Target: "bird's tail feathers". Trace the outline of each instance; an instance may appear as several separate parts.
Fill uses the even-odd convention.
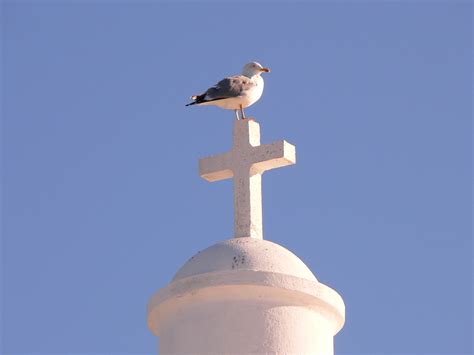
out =
[[[191,96],[191,99],[196,101],[194,101],[185,105],[186,106],[188,106],[198,104],[204,101],[204,97],[207,95],[205,93],[201,95],[195,95]]]

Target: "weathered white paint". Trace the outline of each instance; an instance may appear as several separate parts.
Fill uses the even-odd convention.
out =
[[[226,354],[270,353],[289,354],[333,354],[333,337],[343,326],[345,313],[343,301],[336,291],[319,282],[299,258],[283,247],[268,241],[252,238],[234,238],[217,244],[197,254],[183,266],[169,285],[157,293],[149,303],[148,312],[149,327],[160,339],[160,353],[165,354],[207,354],[211,353]]]
[[[295,164],[296,160],[295,147],[285,141],[278,141],[270,144],[260,145],[260,125],[252,119],[235,120],[233,136],[234,142],[233,149],[229,152],[215,156],[201,159],[199,163],[201,177],[211,182],[232,178],[234,179],[234,221],[235,237],[244,237],[263,238],[262,217],[262,200],[261,183],[262,175],[265,171],[284,166]]]
[[[254,238],[232,238],[218,243],[201,251],[186,262],[176,274],[173,281],[196,275],[214,272],[245,270],[257,270],[271,273],[286,274],[313,281],[318,281],[311,271],[297,256],[287,249],[273,242],[266,240],[258,240]]]

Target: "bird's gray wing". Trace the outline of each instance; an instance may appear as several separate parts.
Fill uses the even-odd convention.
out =
[[[242,76],[235,76],[226,78],[220,81],[214,86],[208,89],[205,94],[205,100],[208,101],[237,97],[241,95],[244,91],[248,90],[255,85],[248,77],[240,75]]]

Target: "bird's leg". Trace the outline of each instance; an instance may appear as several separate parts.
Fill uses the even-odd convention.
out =
[[[239,120],[238,110],[234,110],[237,120]]]
[[[242,119],[245,119],[246,118],[245,115],[242,105],[240,105],[240,108]]]

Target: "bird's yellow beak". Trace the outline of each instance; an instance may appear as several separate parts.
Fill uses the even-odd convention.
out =
[[[261,68],[260,70],[261,72],[265,72],[269,73],[270,71],[270,69],[268,68]]]

